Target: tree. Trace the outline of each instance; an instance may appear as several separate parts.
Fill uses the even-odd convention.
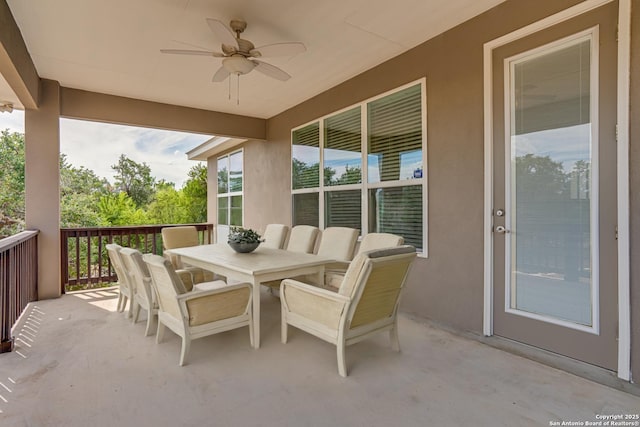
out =
[[[101,196],[98,202],[98,211],[102,221],[108,225],[138,225],[148,223],[147,216],[143,210],[138,208],[133,200],[124,192]]]
[[[183,207],[185,205],[183,192],[177,191],[172,186],[164,186],[155,192],[155,200],[149,206],[147,210],[147,215],[149,222],[157,224],[177,224],[189,222],[187,218],[187,213]]]
[[[188,174],[189,178],[186,182],[182,191],[183,195],[184,209],[186,213],[186,222],[191,223],[197,223],[206,222],[207,218],[207,167],[202,164],[197,164],[189,170]]]
[[[25,223],[25,217],[24,188],[25,178],[24,171],[25,165],[24,142],[24,135],[19,133],[9,133],[8,129],[0,132],[0,179],[0,238],[9,236],[24,229]]]
[[[65,154],[60,154],[60,205],[61,227],[83,227],[104,225],[98,209],[98,202],[100,197],[109,193],[109,184],[105,178],[99,178],[93,171],[83,167],[77,168],[68,163]]]
[[[562,163],[553,161],[549,156],[537,156],[529,153],[524,156],[516,157],[516,177],[518,198],[526,201],[549,200],[560,199],[566,191],[567,176],[564,172]]]
[[[361,183],[362,178],[361,177],[361,168],[357,166],[350,167],[350,166],[346,164],[345,171],[341,176],[334,180],[334,184],[337,185],[356,184]]]
[[[118,191],[125,192],[133,201],[138,208],[145,206],[151,201],[154,193],[155,178],[151,177],[151,168],[145,163],[140,164],[130,159],[125,155],[121,154],[117,164],[111,166],[115,173],[115,186]]]

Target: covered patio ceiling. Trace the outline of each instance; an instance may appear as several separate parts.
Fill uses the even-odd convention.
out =
[[[359,0],[327,1],[302,0],[293,2],[286,0],[114,0],[108,2],[93,0],[7,0],[40,77],[58,81],[65,87],[177,105],[263,118],[272,117],[465,21],[499,4],[504,0]],[[233,19],[243,19],[249,24],[242,36],[258,46],[287,41],[300,41],[306,45],[307,51],[291,57],[263,59],[293,75],[289,81],[281,82],[254,71],[240,78],[239,106],[235,98],[236,78],[232,80],[232,96],[229,100],[229,82],[212,83],[212,77],[221,64],[221,58],[161,54],[160,49],[199,49],[220,51],[220,43],[208,27],[205,18],[214,18],[226,23]],[[12,101],[18,109],[23,107],[4,80],[0,77],[0,101]]]

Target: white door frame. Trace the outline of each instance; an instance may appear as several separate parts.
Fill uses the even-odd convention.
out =
[[[618,277],[618,322],[619,326],[618,349],[618,377],[627,381],[631,380],[630,361],[631,341],[630,292],[629,211],[629,101],[631,0],[619,0],[618,29],[617,114],[617,177]],[[493,50],[516,40],[563,22],[602,6],[615,0],[587,0],[581,3],[484,44],[483,58],[484,84],[484,256],[484,298],[483,331],[485,336],[493,335],[493,200],[493,81]]]

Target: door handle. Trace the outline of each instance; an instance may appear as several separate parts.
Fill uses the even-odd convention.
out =
[[[506,227],[500,225],[495,227],[495,232],[503,234],[509,233],[510,231],[505,228]]]

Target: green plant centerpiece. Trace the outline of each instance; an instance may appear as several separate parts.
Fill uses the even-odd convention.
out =
[[[236,252],[243,253],[249,253],[255,250],[263,240],[261,236],[254,230],[241,227],[231,227],[228,239],[228,243]]]

